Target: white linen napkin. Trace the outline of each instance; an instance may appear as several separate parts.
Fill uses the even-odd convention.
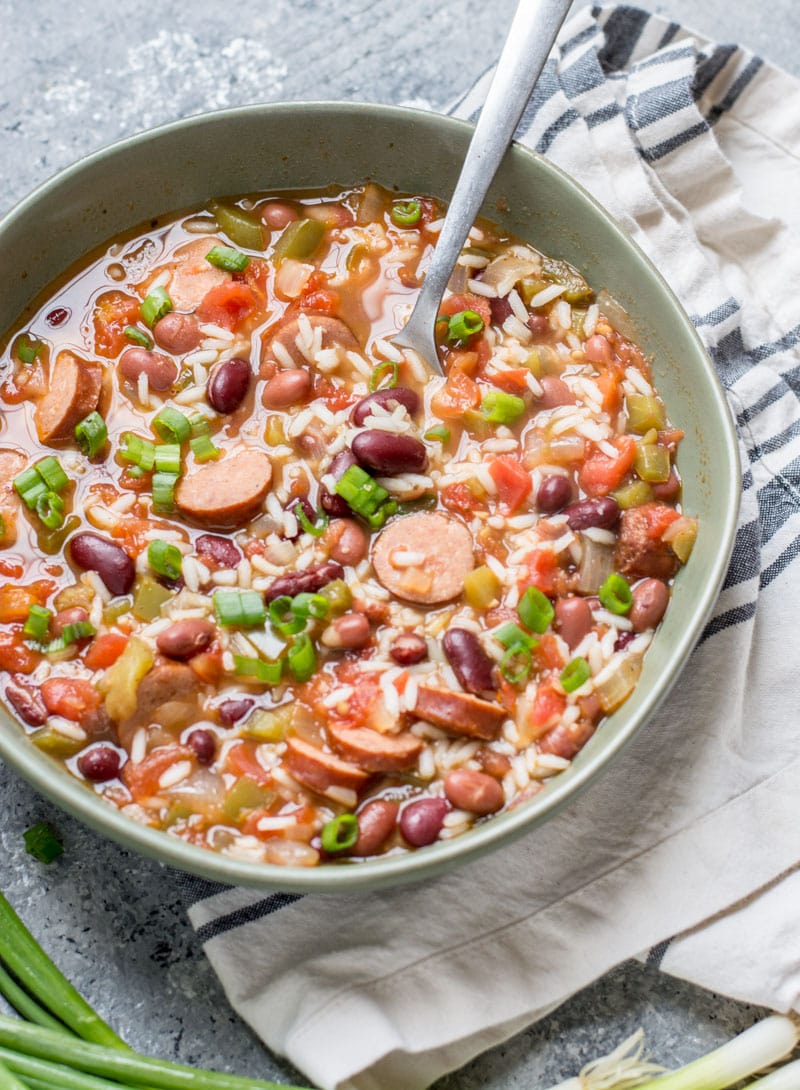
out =
[[[595,195],[646,250],[682,299],[715,361],[737,421],[744,472],[743,499],[735,552],[715,613],[670,699],[609,771],[565,812],[521,841],[451,875],[413,888],[350,896],[271,896],[189,880],[190,917],[234,1007],[275,1052],[285,1055],[324,1090],[416,1090],[516,1032],[622,961],[640,955],[667,971],[731,996],[781,1010],[800,1009],[800,868],[800,743],[796,690],[800,653],[797,626],[800,491],[800,84],[737,46],[715,46],[673,23],[631,7],[582,10],[564,29],[523,121],[518,137],[567,169]],[[460,117],[477,113],[491,75],[488,71],[456,106]]]

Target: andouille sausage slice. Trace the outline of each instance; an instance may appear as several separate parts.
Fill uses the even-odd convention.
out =
[[[161,706],[171,701],[186,701],[192,698],[198,687],[198,678],[191,668],[183,664],[174,662],[163,662],[154,666],[144,677],[138,686],[136,715],[137,719],[148,721],[155,715]]]
[[[3,521],[0,525],[0,546],[5,547],[13,545],[17,538],[16,521],[22,504],[13,487],[13,481],[25,468],[28,462],[26,456],[14,449],[0,450],[0,517]]]
[[[309,362],[297,344],[298,336],[302,339],[303,333],[299,317],[292,317],[279,322],[262,342],[261,359],[262,377],[269,377],[264,370],[267,365],[284,367],[283,352],[276,356],[273,349],[276,344],[290,356],[295,367],[307,367]],[[352,332],[344,322],[337,318],[313,313],[306,315],[313,331],[321,330],[321,349],[327,349],[339,347],[346,351],[361,352],[361,348]]]
[[[67,350],[58,353],[51,370],[48,390],[37,405],[35,412],[35,422],[39,440],[46,445],[54,441],[74,439],[74,426],[97,407],[101,390],[103,371],[101,366],[97,361],[83,359]]]
[[[433,724],[452,734],[490,741],[497,738],[507,713],[501,706],[468,694],[420,685],[414,712],[416,716]]]
[[[369,772],[380,772],[403,771],[414,767],[423,747],[422,740],[409,732],[403,732],[399,734],[384,734],[366,727],[348,728],[338,724],[329,724],[326,729],[329,743],[341,756]]]
[[[175,493],[176,505],[184,516],[204,526],[216,529],[232,529],[243,525],[259,512],[268,491],[272,475],[271,465],[267,455],[253,448],[245,448],[216,462],[207,463],[193,473],[181,479]]]
[[[339,787],[357,791],[368,779],[369,773],[363,769],[298,738],[287,739],[286,762],[290,774],[299,782],[312,790],[324,794],[330,787]]]
[[[434,604],[451,600],[462,592],[465,578],[474,567],[472,535],[466,526],[455,517],[436,512],[424,512],[405,516],[392,522],[381,532],[373,547],[372,562],[378,579],[385,588],[398,597],[423,604]]]
[[[224,244],[219,238],[205,236],[197,240],[186,244],[178,248],[173,256],[176,262],[167,290],[175,309],[180,312],[193,312],[209,291],[232,279],[231,273],[214,266],[206,260],[206,255],[216,246]]]

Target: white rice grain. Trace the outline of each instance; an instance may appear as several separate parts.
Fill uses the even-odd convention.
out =
[[[597,304],[590,305],[584,318],[583,327],[584,337],[588,340],[594,334],[599,315],[599,308]]]
[[[166,769],[159,778],[158,785],[160,789],[165,790],[175,786],[190,776],[192,769],[192,765],[190,761],[180,761]]]
[[[473,294],[489,298],[496,298],[498,294],[495,287],[482,281],[471,278],[467,280],[467,287]]]
[[[563,294],[566,290],[566,285],[555,284],[543,289],[532,296],[529,303],[529,308],[533,309],[541,307],[553,301]]]
[[[145,408],[150,408],[149,387],[149,381],[147,373],[143,371],[138,375],[137,386],[137,394],[140,404]]]
[[[184,363],[188,366],[193,367],[197,365],[205,367],[216,361],[219,351],[206,349],[198,349],[184,357]]]
[[[625,372],[625,376],[637,392],[645,396],[653,396],[653,389],[638,369],[632,367],[628,367]]]
[[[146,755],[147,749],[147,728],[141,727],[134,733],[129,752],[130,760],[132,764],[140,764]]]

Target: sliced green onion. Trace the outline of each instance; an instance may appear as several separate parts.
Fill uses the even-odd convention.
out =
[[[153,473],[152,482],[152,498],[154,509],[159,513],[169,514],[174,510],[175,504],[174,493],[179,474],[161,471]]]
[[[395,201],[390,210],[390,218],[395,225],[402,227],[409,227],[418,223],[421,217],[422,207],[420,200],[413,199],[405,201]]]
[[[51,491],[46,491],[36,500],[36,512],[39,518],[48,529],[57,529],[63,525],[65,516],[65,510],[64,501],[58,493]]]
[[[320,594],[302,592],[291,599],[291,612],[296,616],[303,618],[311,617],[316,620],[325,619],[330,611],[330,601],[324,596]]]
[[[447,344],[456,347],[462,346],[474,336],[482,331],[484,327],[484,322],[480,315],[471,309],[466,309],[448,317],[445,337]]]
[[[354,465],[349,467],[335,485],[335,490],[350,506],[354,511],[366,519],[372,528],[376,529],[382,526],[388,516],[397,510],[396,501],[390,501],[388,491],[384,488],[359,466]]]
[[[565,692],[572,693],[581,687],[591,677],[591,669],[586,659],[582,657],[576,657],[567,664],[562,671],[560,677],[560,683]]]
[[[270,685],[276,685],[280,683],[282,672],[282,661],[269,662],[246,656],[234,655],[234,671],[237,676],[253,678],[257,681]]]
[[[543,634],[553,620],[555,613],[552,603],[537,587],[529,586],[521,598],[518,605],[518,613],[523,623],[530,629],[538,634]]]
[[[293,599],[285,595],[274,599],[269,603],[268,612],[270,622],[273,628],[281,635],[287,636],[294,635],[302,631],[306,626],[306,618],[294,614],[292,607]]]
[[[69,485],[69,479],[60,464],[57,458],[51,456],[47,456],[36,464],[34,468],[49,489],[52,491],[60,493]]]
[[[317,664],[316,654],[313,643],[308,635],[304,633],[297,636],[287,655],[289,667],[297,682],[302,683],[309,680],[316,670]]]
[[[512,685],[516,685],[524,681],[530,673],[532,661],[530,648],[524,644],[518,643],[508,648],[499,665],[502,676]]]
[[[96,635],[96,630],[92,624],[88,621],[76,621],[64,626],[59,639],[63,641],[65,646],[68,646],[79,641]],[[52,647],[48,647],[48,651],[52,651]]]
[[[149,292],[141,304],[142,317],[146,324],[151,328],[163,317],[174,309],[173,303],[164,286],[158,286]]]
[[[97,411],[93,411],[75,426],[75,436],[81,450],[87,457],[92,458],[102,449],[108,438],[107,428],[104,419]]]
[[[613,571],[605,580],[598,591],[598,597],[604,608],[617,615],[624,615],[630,611],[633,600],[631,589],[624,577]]]
[[[378,510],[371,514],[364,516],[371,529],[375,530],[379,529],[383,526],[387,519],[396,513],[398,509],[398,501],[391,500],[381,506]]]
[[[381,389],[387,389],[396,387],[399,379],[399,364],[394,361],[384,361],[377,366],[373,371],[369,380],[369,388],[370,392],[375,392]]]
[[[431,441],[438,441],[445,445],[451,437],[450,429],[443,425],[437,425],[427,430],[424,434],[424,439]]]
[[[244,627],[255,627],[264,625],[267,618],[267,611],[262,597],[257,591],[234,589],[230,590],[218,590],[213,597],[215,615],[220,625],[227,627],[235,626]]]
[[[148,562],[152,570],[158,574],[172,581],[179,579],[182,573],[182,555],[177,546],[157,538],[149,543],[147,553]]]
[[[199,412],[195,412],[189,419],[192,437],[197,437],[210,434],[210,425],[208,419]]]
[[[16,354],[21,362],[27,365],[33,364],[43,347],[43,342],[35,338],[28,334],[24,334],[19,339],[15,347]]]
[[[176,443],[180,444],[189,439],[191,432],[191,424],[185,415],[171,406],[164,406],[152,421],[151,426],[158,436],[167,443]]]
[[[52,611],[37,604],[30,605],[28,616],[23,627],[23,634],[37,641],[43,641],[46,639],[52,614]]]
[[[215,246],[206,255],[206,260],[212,265],[220,269],[230,272],[243,272],[250,263],[250,258],[245,254],[231,247]]]
[[[144,476],[145,471],[140,466],[134,465],[127,465],[125,471],[130,478],[139,479]]]
[[[181,465],[181,449],[179,444],[175,443],[155,445],[154,458],[156,471],[178,474],[180,473]]]
[[[513,622],[508,622],[497,629],[491,634],[503,647],[510,648],[520,645],[529,649],[533,649],[538,645],[538,641],[528,633],[521,629],[518,625]]]
[[[302,504],[298,504],[292,511],[303,530],[315,537],[321,537],[325,531],[329,524],[329,516],[321,509],[317,510],[315,523],[311,523],[303,508]]]
[[[150,350],[154,347],[154,343],[152,339],[148,334],[134,326],[129,325],[124,328],[123,333],[126,339],[140,347]]]
[[[13,479],[13,487],[29,510],[35,510],[39,498],[45,495],[48,490],[47,486],[40,476],[35,467],[29,467]]]
[[[359,824],[356,815],[347,813],[337,816],[323,825],[320,835],[322,848],[328,854],[334,854],[345,851],[353,847],[358,839],[359,831]]]
[[[155,444],[133,433],[125,433],[121,439],[119,450],[120,457],[125,461],[132,464],[144,472],[152,470],[155,463]]]
[[[22,833],[27,853],[42,863],[49,864],[53,862],[63,854],[63,845],[53,829],[48,823],[43,821],[36,824]]]
[[[190,448],[197,462],[201,464],[216,459],[220,456],[221,452],[219,448],[215,446],[209,434],[194,435],[190,440]]]
[[[525,412],[525,403],[523,399],[515,395],[496,390],[492,390],[482,398],[481,411],[486,421],[495,424],[510,425],[517,421]]]

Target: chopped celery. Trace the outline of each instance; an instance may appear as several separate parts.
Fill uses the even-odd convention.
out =
[[[329,583],[320,590],[319,594],[325,598],[330,602],[330,615],[335,616],[340,615],[350,609],[352,602],[352,593],[344,580],[338,579]]]
[[[500,581],[492,569],[485,565],[474,569],[464,578],[464,593],[468,605],[476,609],[487,609],[498,600],[501,588]]]
[[[245,812],[269,806],[277,797],[275,792],[258,784],[253,780],[243,776],[235,784],[228,793],[222,806],[222,813],[229,821],[237,821]]]
[[[173,592],[162,586],[150,576],[144,576],[139,583],[136,590],[132,608],[134,615],[140,620],[149,622],[159,618],[162,606],[172,597]]]
[[[49,727],[45,726],[35,732],[30,736],[33,743],[37,748],[53,757],[65,759],[73,756],[82,750],[86,744],[85,740],[77,740],[66,736]]]
[[[652,428],[663,429],[666,423],[664,404],[656,397],[641,395],[628,395],[625,403],[628,420],[628,430],[639,434],[643,434]]]
[[[273,260],[276,265],[287,259],[303,260],[312,256],[322,240],[326,232],[325,224],[315,219],[298,219],[289,223],[283,231],[273,250]]]
[[[698,525],[697,520],[688,516],[681,516],[681,528],[670,541],[670,547],[681,562],[685,564],[691,553],[696,541]]]
[[[133,599],[130,595],[114,599],[103,609],[103,623],[110,627],[122,616],[130,612],[133,606]]]
[[[137,691],[140,682],[153,665],[154,657],[150,648],[141,640],[133,637],[128,643],[120,658],[104,672],[97,685],[98,689],[105,696],[105,707],[109,716],[118,723],[129,718],[136,711],[137,701]]]
[[[546,374],[561,374],[566,367],[566,359],[549,346],[545,345],[539,345],[532,348],[525,361],[525,366],[538,378]]]
[[[634,465],[635,470],[641,479],[649,483],[657,483],[667,481],[670,475],[671,463],[669,452],[663,447],[656,444],[637,444],[637,448]]]
[[[612,497],[616,500],[620,509],[624,510],[639,506],[652,500],[652,492],[649,485],[643,480],[630,482],[631,483],[611,493]]]
[[[537,293],[552,285],[547,280],[531,277],[527,277],[518,282],[517,287],[518,292],[526,306],[529,306],[531,300]]]
[[[293,705],[290,703],[276,709],[260,709],[248,718],[244,728],[244,735],[258,742],[275,743],[283,741],[292,719]]]
[[[215,201],[211,204],[210,209],[222,231],[238,246],[253,250],[263,251],[265,247],[264,233],[260,219],[251,213],[235,205]]]
[[[463,413],[462,418],[465,427],[476,440],[480,442],[493,437],[495,432],[493,425],[487,420],[485,415],[481,412],[476,410],[468,410]]]
[[[50,530],[43,527],[37,534],[37,545],[45,555],[54,555],[61,552],[65,539],[80,526],[80,517],[71,514],[60,527]]]
[[[587,312],[587,308],[573,307],[572,312],[572,330],[581,339],[584,335],[584,324]]]
[[[178,822],[183,821],[190,817],[194,811],[186,802],[180,801],[172,804],[166,814],[163,820],[163,827],[169,828]]]

